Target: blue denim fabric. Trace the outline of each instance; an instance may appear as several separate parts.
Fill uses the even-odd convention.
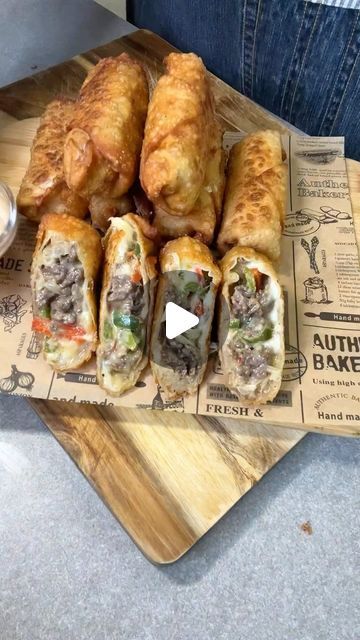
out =
[[[318,4],[303,0],[128,0],[128,19],[139,27],[151,29],[183,51],[193,50],[200,55],[209,69],[241,92],[268,109],[311,135],[346,135],[346,156],[360,160],[360,11]]]

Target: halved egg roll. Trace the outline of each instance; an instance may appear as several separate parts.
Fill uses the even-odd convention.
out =
[[[42,219],[38,230],[37,239],[31,270],[31,284],[33,300],[33,330],[44,336],[42,350],[46,361],[56,370],[67,370],[77,368],[89,359],[96,348],[97,337],[96,306],[94,288],[102,256],[101,240],[99,235],[88,223],[64,214],[46,214]]]
[[[154,224],[160,236],[167,239],[175,238],[186,235],[194,237],[208,245],[212,242],[215,230],[220,217],[222,201],[225,183],[225,155],[222,146],[222,130],[215,120],[212,127],[210,151],[206,171],[204,183],[194,207],[186,216],[175,216],[168,213],[159,207],[155,207]]]
[[[284,359],[284,327],[283,323],[284,307],[282,291],[273,267],[267,258],[251,249],[236,247],[229,251],[220,263],[223,279],[220,304],[219,325],[219,356],[227,385],[243,404],[262,404],[274,398],[280,389]]]
[[[118,396],[134,386],[148,361],[148,349],[156,287],[155,244],[144,235],[144,223],[139,216],[129,213],[120,218],[112,218],[110,227],[105,237],[105,262],[100,307],[99,346],[97,352],[97,373],[99,385],[111,395]]]
[[[265,130],[251,134],[233,146],[230,153],[222,223],[218,238],[217,245],[222,256],[233,246],[251,247],[263,253],[273,260],[277,260],[280,255],[280,244],[282,228],[285,216],[287,177],[287,167],[283,161],[284,154],[282,150],[280,133],[270,130]]]
[[[221,279],[221,274],[208,247],[193,238],[184,237],[168,242],[162,250],[160,256],[161,275],[159,281],[154,317],[150,355],[152,371],[156,382],[161,385],[167,399],[175,399],[195,393],[204,376],[208,358],[211,329],[217,290]],[[172,339],[166,338],[166,306],[169,301],[198,317],[199,321],[197,325]]]
[[[88,199],[95,194],[106,195],[115,198],[127,192],[135,180],[138,169],[148,102],[148,87],[145,73],[141,65],[124,52],[117,57],[102,59],[88,75],[81,88],[64,146],[64,167],[66,180],[69,187]]]
[[[17,207],[19,212],[31,220],[39,222],[45,213],[66,213],[78,218],[84,218],[87,211],[87,202],[68,187],[65,181],[63,166],[63,148],[68,126],[73,113],[74,104],[71,100],[57,99],[49,104],[40,120],[40,124],[33,141],[31,151],[30,163],[21,183],[17,198]]]
[[[214,116],[212,99],[205,67],[199,57],[194,54],[171,53],[164,60],[165,72],[155,87],[149,106],[141,157],[140,178],[142,186],[148,197],[154,204],[170,214],[181,216],[189,214],[194,207],[204,181],[209,151],[209,127],[212,123]]]

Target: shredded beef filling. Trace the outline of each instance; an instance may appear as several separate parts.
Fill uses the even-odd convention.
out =
[[[133,283],[128,275],[120,275],[112,278],[109,290],[107,296],[108,307],[110,311],[115,310],[128,315],[133,314],[139,314],[143,306],[143,302],[144,288],[142,283]]]
[[[184,308],[184,309],[189,310],[189,305],[187,305],[186,297],[182,291],[171,284],[169,284],[165,292],[164,300],[166,305],[168,302],[172,302],[175,304]]]
[[[180,336],[171,340],[167,339],[165,333],[165,324],[163,323],[160,334],[161,352],[161,359],[162,365],[171,368],[177,373],[184,376],[188,375],[193,376],[201,365],[201,354],[199,346],[191,340],[192,330],[189,330],[188,339]],[[197,303],[201,302],[201,306],[203,310],[202,300],[206,291],[211,285],[212,280],[208,273],[205,271],[200,279],[194,274],[194,279],[186,282],[182,280],[181,275],[182,271],[174,274],[176,282],[172,282],[169,276],[164,298],[165,304],[172,302],[192,313],[196,313]]]
[[[269,295],[267,290],[253,291],[248,290],[245,285],[241,284],[235,286],[233,294],[231,297],[231,311],[233,316],[243,322],[250,335],[258,333],[259,326],[265,326],[266,322],[266,316],[269,310]]]
[[[55,258],[53,265],[49,266],[41,265],[41,271],[46,284],[37,292],[36,299],[36,304],[40,314],[51,319],[52,321],[67,324],[76,324],[78,315],[81,313],[83,305],[83,298],[82,287],[84,280],[84,270],[78,258],[75,245],[70,246],[68,253]]]
[[[106,360],[107,365],[113,372],[124,373],[131,371],[137,364],[139,359],[139,349],[134,352],[127,352],[126,354],[122,354],[115,350],[111,347],[104,352],[104,356]]]
[[[238,330],[235,331],[230,343],[233,358],[237,365],[237,370],[240,376],[247,382],[251,381],[255,382],[266,379],[268,373],[268,367],[271,363],[273,355],[262,343],[266,331],[269,331],[269,316],[273,303],[270,298],[268,280],[263,282],[263,287],[258,290],[253,286],[249,286],[245,274],[246,267],[239,261],[235,268],[239,276],[239,284],[234,285],[230,301],[230,309],[232,321],[238,321]]]
[[[238,366],[238,371],[241,376],[248,381],[252,379],[255,381],[265,379],[267,376],[267,372],[268,360],[270,355],[264,348],[256,349],[244,345],[244,342],[233,340],[231,346],[233,356]]]
[[[132,282],[129,275],[113,275],[107,295],[108,314],[114,318],[118,314],[123,314],[126,316],[139,316],[144,306],[144,287],[142,282],[136,283]],[[132,370],[137,364],[142,355],[143,347],[140,340],[136,349],[132,350],[127,349],[126,345],[122,341],[122,335],[118,336],[116,329],[112,331],[112,337],[107,340],[104,352],[104,357],[106,364],[113,372],[126,373]],[[145,338],[145,326],[141,322],[140,331],[141,335]]]
[[[181,343],[176,339],[168,340],[164,335],[162,343],[161,358],[162,365],[172,369],[181,375],[194,375],[200,363],[200,354],[199,349],[195,346]]]

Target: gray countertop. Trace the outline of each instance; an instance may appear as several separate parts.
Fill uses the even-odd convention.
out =
[[[359,531],[360,441],[310,434],[252,489],[191,551],[175,564],[163,567],[152,566],[141,554],[25,400],[12,397],[0,397],[0,636],[6,640],[146,640],[205,640],[215,638],[219,640],[358,640],[360,636],[359,601]],[[309,536],[298,525],[310,520],[313,531]]]
[[[91,0],[0,0],[0,59],[2,63],[0,67],[0,86],[7,85],[27,76],[60,63],[76,55],[111,41],[135,30],[133,26]]]
[[[360,640],[359,597],[359,531],[360,441],[309,435],[249,492],[187,555],[174,565],[159,568],[150,564],[140,553],[24,399],[1,396],[0,405],[0,640],[195,640],[239,640]],[[9,69],[1,69],[0,85],[28,73],[28,66],[48,66],[132,30],[131,26],[84,0],[26,0],[3,0],[0,9],[0,52],[9,62]],[[310,520],[314,532],[308,536],[299,525]]]

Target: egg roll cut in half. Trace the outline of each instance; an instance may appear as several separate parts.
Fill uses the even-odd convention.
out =
[[[67,127],[73,114],[74,104],[71,100],[57,99],[49,104],[40,120],[40,124],[32,144],[29,165],[21,183],[17,198],[17,207],[19,212],[31,220],[39,222],[45,213],[66,213],[78,218],[84,218],[87,211],[87,202],[68,187],[65,181],[63,166],[63,154],[64,142],[67,131]]]
[[[194,237],[208,245],[212,243],[216,227],[220,219],[225,182],[225,155],[222,146],[222,130],[215,120],[212,129],[211,142],[204,183],[193,209],[185,216],[175,216],[168,213],[159,207],[155,207],[154,225],[162,238],[170,239],[186,235]]]
[[[140,177],[142,186],[150,200],[156,205],[168,213],[179,216],[189,214],[194,207],[204,181],[209,151],[209,128],[213,122],[214,114],[213,103],[205,67],[199,57],[192,53],[185,54],[171,53],[164,59],[165,73],[159,80],[154,90],[149,106],[141,158]]]
[[[119,57],[102,59],[90,72],[81,88],[64,146],[64,165],[66,181],[69,187],[88,199],[95,194],[116,198],[126,193],[134,182],[138,169],[148,102],[148,87],[145,73],[141,65],[124,52]]]
[[[161,272],[156,300],[150,353],[152,372],[157,383],[161,385],[167,399],[175,399],[195,393],[204,376],[208,359],[211,329],[217,290],[221,279],[221,274],[208,247],[194,238],[183,237],[167,243],[160,253]],[[200,322],[194,327],[171,339],[166,338],[165,309],[168,302],[173,303],[198,317]]]
[[[112,218],[110,226],[105,237],[105,263],[100,308],[99,346],[97,352],[97,368],[98,382],[110,395],[117,396],[134,386],[148,361],[148,350],[150,329],[152,321],[156,284],[156,268],[155,245],[146,236],[143,231],[145,224],[138,216],[130,213],[120,218]]]
[[[273,399],[280,389],[284,359],[284,327],[283,323],[284,307],[282,291],[275,272],[268,259],[251,249],[237,247],[229,251],[220,263],[223,279],[220,304],[219,331],[219,355],[227,385],[243,404],[262,404]]]
[[[70,370],[78,367],[88,360],[96,348],[97,337],[96,308],[94,288],[102,257],[101,239],[98,233],[87,223],[65,214],[46,214],[42,219],[38,230],[37,239],[31,270],[31,284],[33,300],[33,330],[43,335],[43,353],[46,361],[56,370]]]
[[[217,244],[222,255],[235,245],[250,247],[263,253],[274,261],[280,257],[280,245],[282,228],[285,216],[287,179],[287,166],[283,163],[284,156],[279,132],[270,130],[265,130],[251,134],[233,146],[230,153],[224,203],[223,218]]]

